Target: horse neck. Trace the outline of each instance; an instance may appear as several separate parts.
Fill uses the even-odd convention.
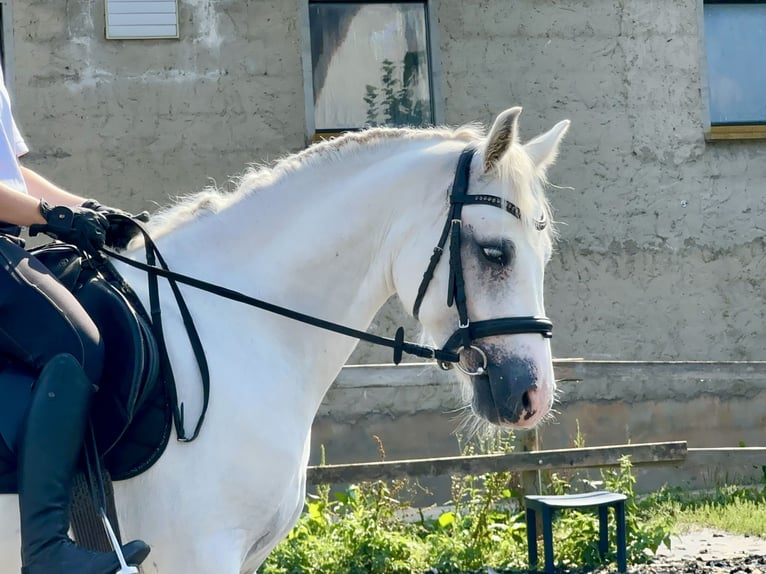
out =
[[[297,171],[276,184],[247,195],[214,216],[207,216],[183,226],[159,240],[160,248],[173,269],[303,313],[364,330],[394,290],[392,264],[398,252],[406,247],[419,232],[436,239],[443,215],[444,197],[440,192],[448,186],[452,161],[436,153],[434,162],[426,162],[419,151],[435,142],[413,141],[403,143],[373,163],[364,154],[350,160],[350,164],[322,164]],[[252,332],[278,346],[283,363],[312,376],[295,379],[297,385],[319,380],[319,385],[299,391],[312,394],[314,410],[358,342],[354,339],[258,312],[253,314]],[[238,317],[216,316],[217,321],[236,319],[237,324],[249,311],[229,304],[225,308]],[[211,294],[195,294],[196,301],[207,307]],[[245,355],[253,356],[253,349],[241,349]],[[427,253],[423,253],[423,266],[427,264]]]

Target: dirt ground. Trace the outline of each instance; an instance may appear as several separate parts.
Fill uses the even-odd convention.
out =
[[[761,538],[736,535],[705,528],[692,530],[673,536],[670,549],[662,547],[653,562],[637,565],[628,565],[628,574],[766,574],[766,539]],[[560,570],[556,574],[611,574],[617,572],[616,564],[612,564],[607,567],[596,570]],[[515,574],[531,574],[531,571],[523,571]],[[488,574],[494,574],[491,569]]]
[[[652,564],[630,567],[628,572],[643,573],[664,573],[733,574],[737,573],[748,574],[766,574],[766,539],[758,537],[735,535],[710,529],[695,529],[673,537],[670,549],[662,547],[657,558]]]

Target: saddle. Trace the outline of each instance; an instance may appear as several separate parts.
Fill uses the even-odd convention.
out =
[[[30,251],[71,291],[99,328],[105,347],[104,369],[94,401],[91,416],[97,448],[105,468],[114,480],[124,480],[140,474],[152,466],[163,453],[171,434],[172,416],[170,397],[160,375],[160,360],[157,344],[151,330],[150,322],[142,305],[108,262],[96,269],[91,262],[84,259],[75,247],[60,243],[51,243]],[[0,396],[10,412],[25,412],[30,390],[35,376],[15,364],[0,365]],[[16,456],[0,441],[0,493],[16,493]]]

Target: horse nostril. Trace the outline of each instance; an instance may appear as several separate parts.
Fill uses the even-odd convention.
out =
[[[523,416],[524,420],[528,420],[536,414],[536,410],[533,409],[529,391],[525,391],[522,396],[521,401],[523,409],[524,414]]]
[[[528,411],[531,410],[531,400],[528,391],[525,391],[522,396],[521,400],[523,408]]]

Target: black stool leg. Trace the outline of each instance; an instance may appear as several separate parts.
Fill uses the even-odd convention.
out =
[[[536,570],[538,561],[537,544],[536,512],[527,506],[526,513],[527,535],[528,549],[528,553],[530,568]]]
[[[537,515],[533,509],[527,507],[527,551],[529,555],[529,566],[530,570],[537,570]]]
[[[617,555],[618,571],[622,573],[627,572],[626,526],[625,507],[624,500],[615,504],[617,549]]]
[[[598,508],[599,512],[599,554],[601,559],[604,559],[608,551],[608,506],[601,506]]]
[[[543,506],[542,511],[543,535],[544,548],[545,566],[545,570],[547,574],[553,574],[555,570],[554,563],[552,532],[552,512],[551,507]]]

